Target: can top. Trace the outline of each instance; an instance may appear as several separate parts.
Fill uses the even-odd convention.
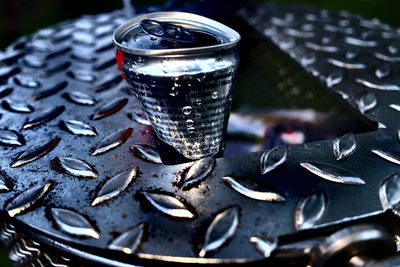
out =
[[[240,35],[232,29],[218,22],[208,18],[190,13],[178,12],[156,12],[139,16],[132,19],[117,28],[114,33],[113,40],[118,49],[131,54],[149,56],[182,56],[203,54],[216,51],[225,50],[236,46],[240,39]]]

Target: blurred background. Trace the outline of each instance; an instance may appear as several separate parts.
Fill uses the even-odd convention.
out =
[[[78,1],[62,0],[0,0],[0,49],[4,48],[12,41],[22,35],[30,34],[40,29],[68,19],[72,19],[84,14],[94,14],[120,8],[122,5],[122,1],[115,0],[111,1],[85,0]],[[400,7],[400,1],[394,0],[337,0],[333,1],[321,0],[272,0],[269,2],[298,3],[336,10],[347,10],[353,12],[362,14],[368,17],[378,17],[383,21],[393,25],[400,25],[400,19],[398,15],[398,11]],[[134,0],[133,5],[161,5],[166,1],[160,0]],[[244,3],[249,1],[241,1]]]
[[[0,0],[0,50],[5,48],[9,44],[20,36],[33,33],[42,28],[51,26],[59,22],[79,17],[84,14],[95,14],[117,9],[122,7],[122,1],[115,0],[111,1],[87,0],[76,1],[66,0]],[[321,0],[272,0],[269,2],[304,4],[320,8],[324,8],[334,10],[344,10],[360,14],[366,17],[377,17],[383,22],[396,26],[400,26],[400,19],[398,14],[400,9],[400,1],[396,0],[337,0],[333,1]],[[247,79],[239,79],[237,87],[248,87],[251,83],[251,88],[255,92],[265,85],[261,81],[259,87],[255,84],[255,75],[265,77],[264,75],[257,72],[265,60],[270,60],[274,52],[271,54],[266,53],[261,57],[255,57],[259,61],[254,61],[250,68],[243,69],[241,73],[247,73]],[[165,1],[159,0],[136,0],[132,3],[136,6],[151,5],[163,5]],[[5,250],[0,247],[0,267],[7,267],[11,266],[7,258]],[[236,99],[244,99],[249,96],[254,98],[254,94],[247,90],[244,95],[240,96],[240,91]],[[307,80],[298,81],[304,87],[314,87],[313,83]],[[297,108],[302,108],[307,107],[310,103],[306,101],[301,104],[292,104]],[[282,105],[288,105],[288,99],[294,99],[288,94],[287,99],[282,98]],[[331,104],[327,105],[323,101],[318,103],[322,109],[327,106],[331,109]],[[263,44],[255,50],[257,51],[265,51]],[[286,59],[274,58],[277,63]],[[296,71],[295,67],[289,67],[289,71]],[[266,68],[262,68],[270,74],[272,70]],[[268,99],[268,97],[263,97],[259,99]],[[259,103],[261,107],[266,103]],[[315,103],[314,99],[309,100]],[[318,95],[314,97],[320,99]]]

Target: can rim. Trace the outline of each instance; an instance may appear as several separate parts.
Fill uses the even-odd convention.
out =
[[[209,18],[191,13],[170,11],[171,12],[157,12],[145,14],[134,18],[120,25],[115,31],[113,37],[113,41],[118,49],[130,54],[146,56],[164,56],[177,57],[182,56],[204,54],[217,51],[226,50],[236,46],[240,40],[240,35],[233,29],[223,24]],[[123,36],[129,31],[139,26],[139,23],[144,19],[156,19],[160,21],[173,22],[183,22],[192,26],[196,27],[197,30],[206,30],[211,33],[229,40],[229,41],[226,40],[219,44],[192,48],[164,49],[149,49],[131,48],[125,45],[122,45],[120,41]]]

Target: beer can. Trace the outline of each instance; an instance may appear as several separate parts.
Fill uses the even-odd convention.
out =
[[[197,160],[204,157],[221,155],[223,150],[223,141],[227,126],[232,98],[232,83],[239,61],[235,48],[240,40],[240,35],[232,29],[220,23],[205,17],[193,14],[180,12],[159,12],[142,15],[132,19],[119,27],[114,34],[114,42],[117,48],[117,62],[124,78],[129,84],[133,92],[139,100],[144,111],[147,115],[158,138],[158,147],[163,164],[173,164]]]

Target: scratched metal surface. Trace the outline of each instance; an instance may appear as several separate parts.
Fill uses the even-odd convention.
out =
[[[1,116],[0,206],[7,221],[44,243],[82,257],[99,254],[107,256],[98,260],[112,259],[129,264],[150,260],[196,263],[250,262],[264,259],[272,247],[330,231],[330,227],[369,217],[396,216],[399,177],[396,173],[400,162],[397,117],[400,110],[398,94],[399,87],[396,76],[400,59],[398,30],[374,20],[367,20],[354,15],[287,6],[268,5],[244,8],[239,11],[240,16],[302,65],[304,69],[364,116],[380,126],[376,131],[357,135],[349,133],[338,139],[276,148],[270,151],[219,159],[207,158],[198,162],[172,166],[161,165],[153,141],[153,133],[139,106],[120,77],[114,61],[114,49],[111,38],[113,30],[124,21],[119,11],[76,19],[20,39],[1,52],[0,78]],[[388,221],[386,226],[394,232],[398,229]]]

